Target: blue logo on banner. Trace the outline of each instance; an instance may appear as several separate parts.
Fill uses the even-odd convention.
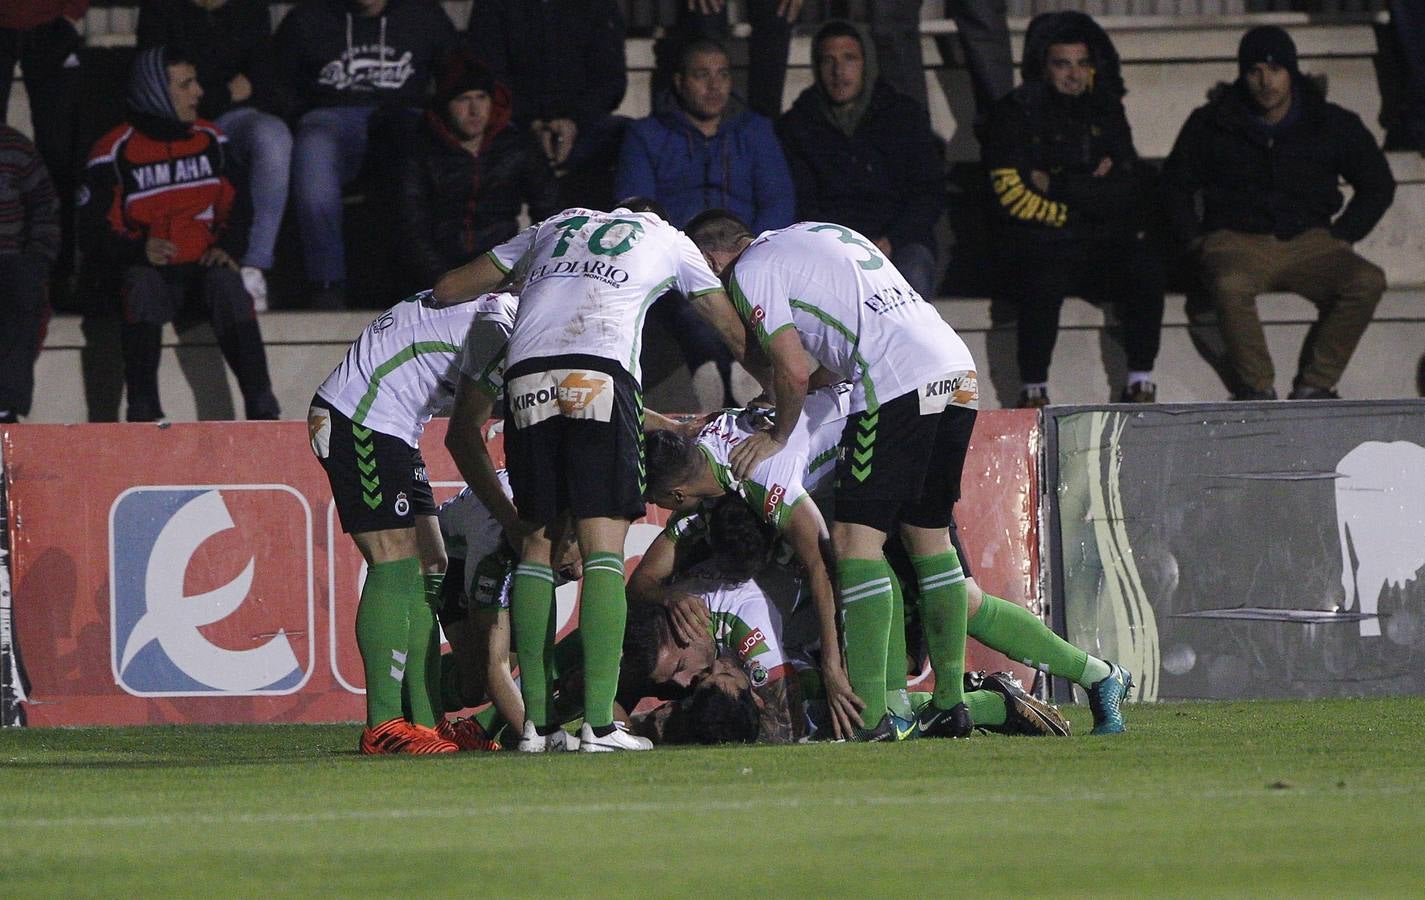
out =
[[[199,629],[229,617],[249,598],[257,559],[249,559],[243,571],[229,583],[202,594],[190,596],[184,594],[185,577],[191,557],[208,538],[235,526],[220,490],[159,488],[135,490],[119,498],[111,512],[113,667],[121,685],[135,694],[186,695],[280,693],[299,685],[304,674],[286,632],[279,629],[268,641],[252,649],[230,650],[211,643]]]

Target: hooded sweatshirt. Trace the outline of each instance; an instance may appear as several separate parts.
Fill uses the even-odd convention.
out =
[[[226,137],[216,125],[201,118],[190,124],[179,121],[169,95],[165,48],[157,47],[141,51],[135,58],[128,89],[126,121],[101,137],[91,150],[77,203],[81,234],[88,256],[113,268],[146,263],[145,242],[150,237],[164,238],[177,246],[171,265],[195,263],[215,244],[237,260],[245,246],[247,209],[236,205],[237,192],[228,172]]]
[[[1040,14],[1032,21],[1026,34],[1021,85],[993,105],[982,133],[982,159],[990,177],[1001,228],[1021,238],[1052,241],[1092,238],[1128,238],[1143,228],[1144,196],[1142,173],[1122,103],[1124,91],[1118,55],[1105,31],[1089,16],[1075,11]],[[1045,57],[1051,44],[1086,44],[1095,70],[1088,90],[1077,96],[1060,95],[1045,79]],[[1049,190],[1040,190],[1031,177],[1035,170],[1049,175]],[[1112,162],[1106,175],[1094,175],[1105,157]]]
[[[432,0],[390,0],[380,15],[367,17],[355,14],[343,0],[309,0],[294,7],[280,25],[275,37],[280,86],[288,113],[295,115],[320,107],[394,105],[415,108],[424,107],[435,64],[455,41],[455,28],[441,7]]]
[[[725,208],[737,214],[755,234],[792,225],[795,213],[794,190],[788,166],[769,119],[747,109],[740,100],[732,96],[714,135],[708,138],[693,123],[672,93],[663,93],[652,116],[630,123],[621,149],[614,191],[616,197],[647,196],[664,205],[670,222],[680,228],[698,213],[710,208]]]

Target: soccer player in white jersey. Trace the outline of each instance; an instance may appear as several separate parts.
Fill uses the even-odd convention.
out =
[[[648,307],[670,288],[678,289],[703,311],[714,307],[736,321],[722,286],[692,242],[654,213],[621,207],[609,212],[575,208],[558,213],[439,280],[434,294],[441,303],[458,303],[497,285],[517,264],[526,273],[519,311],[506,354],[506,461],[524,536],[513,589],[511,616],[527,717],[520,745],[533,749],[559,726],[549,718],[552,683],[548,662],[553,643],[554,601],[549,528],[561,512],[572,511],[585,568],[579,620],[585,655],[585,719],[579,748],[585,751],[649,749],[649,742],[632,736],[615,723],[613,713],[626,608],[622,551],[629,523],[644,512],[643,421],[639,359],[643,323]]]
[[[732,301],[772,362],[776,381],[777,429],[748,439],[732,456],[734,475],[745,476],[762,459],[782,449],[800,414],[806,383],[801,348],[836,378],[853,382],[852,416],[846,423],[837,473],[836,518],[831,528],[851,685],[866,707],[867,733],[873,733],[883,715],[886,656],[894,609],[890,573],[883,551],[888,532],[897,524],[911,556],[920,590],[927,640],[937,675],[937,691],[917,715],[916,730],[925,736],[968,737],[973,726],[962,688],[967,601],[963,573],[947,532],[978,404],[975,364],[966,345],[867,238],[838,224],[805,222],[753,238],[735,215],[714,209],[689,222],[688,231],[728,286]],[[798,337],[800,348],[786,348],[786,335]]]
[[[351,346],[344,359],[316,391],[308,416],[310,444],[329,478],[342,530],[350,534],[369,566],[357,614],[356,631],[366,677],[367,722],[358,747],[365,753],[415,753],[454,752],[456,745],[434,733],[440,709],[435,608],[446,563],[432,494],[418,444],[427,421],[450,406],[458,377],[487,378],[486,360],[463,349],[473,321],[510,316],[516,300],[508,294],[489,295],[462,307],[438,309],[428,305],[429,292],[421,292],[380,314]]]

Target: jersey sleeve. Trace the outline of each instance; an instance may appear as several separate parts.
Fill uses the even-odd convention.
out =
[[[518,264],[525,255],[534,245],[534,240],[538,226],[531,225],[509,240],[491,249],[487,255],[503,272],[508,273],[515,269]]]
[[[784,329],[794,327],[788,300],[789,296],[784,275],[780,267],[759,263],[755,260],[748,260],[745,265],[740,261],[734,268],[729,291],[731,299],[740,316],[754,331],[761,345],[765,347],[774,336]]]
[[[745,500],[751,504],[763,520],[781,532],[790,524],[793,507],[807,494],[803,485],[803,477],[806,461],[802,454],[782,451],[764,460],[742,484],[742,492]]]
[[[458,363],[462,375],[475,382],[478,387],[492,397],[499,397],[504,391],[504,371],[506,364],[506,350],[511,329],[508,323],[492,317],[478,317],[473,321],[462,345]]]
[[[709,267],[705,259],[694,243],[684,233],[678,232],[675,240],[678,258],[677,281],[678,288],[686,297],[691,298],[724,289],[722,283]]]
[[[749,599],[734,612],[714,613],[717,641],[735,652],[756,688],[784,676],[788,668],[784,652],[778,637],[779,628],[772,621],[773,613],[765,598]]]

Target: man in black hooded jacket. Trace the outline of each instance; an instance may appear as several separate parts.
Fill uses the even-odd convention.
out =
[[[1122,103],[1124,92],[1118,56],[1105,32],[1089,16],[1078,12],[1055,12],[1036,16],[1027,31],[1021,85],[993,106],[983,132],[982,156],[997,202],[1001,290],[1018,305],[1017,347],[1022,386],[1018,406],[1036,408],[1048,405],[1048,374],[1064,297],[1073,292],[1115,302],[1122,325],[1129,377],[1118,398],[1122,402],[1155,402],[1157,390],[1150,377],[1159,347],[1165,288],[1162,267],[1144,239],[1144,196],[1142,172]]]
[[[1337,396],[1334,390],[1386,286],[1383,271],[1354,252],[1351,245],[1365,237],[1391,205],[1395,186],[1387,161],[1358,116],[1325,100],[1322,92],[1299,72],[1295,47],[1288,33],[1275,26],[1260,26],[1245,33],[1238,48],[1239,78],[1188,117],[1162,173],[1175,228],[1199,263],[1203,285],[1215,305],[1235,382],[1231,387],[1235,400],[1275,399],[1274,370],[1254,301],[1259,293],[1276,290],[1297,292],[1318,306],[1321,315],[1306,337],[1290,399],[1323,399]],[[1355,193],[1338,217],[1343,200],[1338,184],[1343,177]],[[1204,214],[1196,214],[1199,194]]]

